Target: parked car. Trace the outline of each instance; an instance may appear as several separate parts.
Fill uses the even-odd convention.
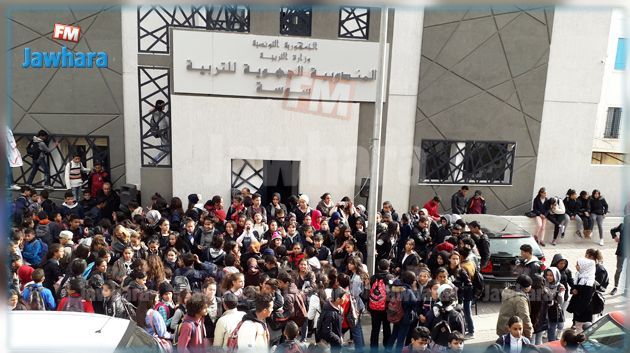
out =
[[[621,311],[614,311],[605,315],[584,330],[586,341],[579,346],[583,352],[621,352],[625,345],[626,335],[629,333],[627,328],[625,328],[625,313]],[[545,343],[544,346],[548,347],[555,353],[564,353],[565,349],[561,345],[559,340],[551,342]]]
[[[72,312],[44,311],[11,311],[8,316],[8,322],[6,326],[8,333],[8,351],[21,353],[40,352],[76,352],[105,353],[118,352],[141,353],[163,353],[154,338],[132,321],[95,314]]]
[[[520,246],[524,244],[528,244],[532,246],[534,255],[544,263],[546,259],[543,252],[531,234],[521,227],[502,217],[493,215],[466,214],[461,217],[467,223],[475,220],[479,222],[483,233],[488,236],[490,245],[490,259],[487,265],[481,269],[486,284],[494,284],[498,283],[506,286],[516,281],[519,274],[519,265],[521,260],[520,253]]]

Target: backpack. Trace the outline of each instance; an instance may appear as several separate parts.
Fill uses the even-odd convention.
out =
[[[369,295],[369,309],[373,311],[379,311],[381,312],[386,310],[387,295],[385,283],[384,283],[383,279],[379,279],[374,282],[370,290]]]
[[[598,264],[596,266],[596,271],[595,276],[597,284],[596,286],[596,290],[599,291],[603,291],[607,288],[609,284],[609,280],[608,273],[602,265]]]
[[[166,317],[165,321],[170,318],[172,317],[171,308],[162,301],[161,300],[155,305],[154,310],[155,310],[159,312],[158,308],[164,308],[166,312]]]
[[[387,321],[393,323],[399,323],[405,315],[404,311],[402,307],[402,295],[404,291],[396,293],[391,293],[387,301],[387,310],[386,308]]]
[[[241,327],[244,321],[240,321],[242,322],[239,322],[235,329],[232,331],[228,337],[227,344],[227,353],[236,353],[238,350],[238,334]]]
[[[439,317],[437,317],[438,320],[431,330],[431,338],[434,343],[444,347],[448,347],[448,338],[452,331],[449,322],[449,317],[450,317],[449,313],[445,313],[441,312]]]
[[[40,239],[36,239],[41,243],[41,247],[39,252],[38,255],[40,259],[45,259],[46,256],[48,252],[48,244],[45,242],[40,240]],[[34,264],[37,265],[39,264]]]
[[[26,149],[27,155],[31,156],[34,160],[38,159],[41,153],[38,143],[35,143],[33,139],[31,139]]]
[[[121,300],[127,316],[130,321],[136,322],[136,307],[125,298],[121,296],[120,298]]]
[[[90,262],[92,263],[88,264],[82,275],[82,277],[86,280],[89,278],[92,272],[95,262]]]
[[[599,314],[603,312],[604,311],[605,303],[605,298],[602,293],[602,292],[595,290],[593,293],[590,304],[592,311],[593,314]]]
[[[307,318],[308,312],[305,301],[305,297],[303,292],[299,292],[294,295],[294,313],[293,320],[300,328]]]
[[[52,240],[50,231],[49,224],[38,224],[35,229],[36,237],[41,240],[42,240],[42,242],[47,244],[51,243]]]
[[[184,347],[177,347],[181,330],[181,328],[184,322],[192,323],[191,324],[191,337],[195,337],[196,333],[196,326],[195,326],[193,321],[184,319],[177,327],[175,332],[173,336],[173,346],[177,348],[186,348]]]
[[[185,289],[189,291],[191,290],[190,282],[189,282],[188,278],[184,275],[178,275],[177,277],[176,275],[172,282],[172,285],[174,292],[181,292],[181,290]]]
[[[476,270],[474,275],[472,279],[472,284],[474,292],[474,296],[475,300],[479,300],[483,297],[485,290],[484,278],[480,271]]]
[[[28,303],[29,310],[41,310],[46,311],[45,303],[42,296],[43,286],[37,286],[32,284],[28,286],[29,290],[30,290],[28,299]]]
[[[76,312],[85,312],[85,311],[83,303],[83,298],[79,297],[68,296],[67,299],[66,303],[64,305],[61,310],[63,311]]]
[[[304,351],[300,344],[294,341],[289,341],[291,342],[286,342],[277,347],[277,352],[279,348],[280,350],[283,353],[304,353]]]

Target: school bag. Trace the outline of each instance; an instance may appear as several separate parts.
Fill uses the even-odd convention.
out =
[[[604,311],[605,303],[605,298],[601,291],[595,290],[593,293],[590,304],[592,311],[593,314],[599,314],[603,312]]]
[[[83,303],[83,299],[80,297],[68,296],[66,302],[62,308],[62,311],[77,312],[85,312]]]
[[[190,282],[189,282],[188,278],[184,275],[178,275],[177,277],[176,275],[172,282],[172,286],[175,292],[179,293],[181,290],[185,289],[189,291],[191,290]]]
[[[162,301],[160,301],[155,305],[154,310],[155,310],[159,312],[159,308],[164,308],[166,313],[166,317],[165,321],[170,318],[171,318],[173,313],[171,313],[171,308]]]
[[[190,323],[191,325],[191,337],[195,337],[196,335],[196,326],[192,320],[187,319],[183,319],[177,327],[174,335],[173,336],[173,346],[177,348],[186,348],[184,347],[178,347],[178,343],[182,325],[186,322]]]
[[[43,288],[42,286],[37,286],[32,284],[28,286],[29,290],[28,304],[29,310],[41,310],[45,311],[46,309],[42,294]]]
[[[379,311],[381,312],[386,310],[387,296],[386,287],[383,279],[379,279],[375,281],[371,287],[369,294],[369,302],[368,306],[371,311]]]
[[[307,319],[308,312],[305,301],[305,297],[302,291],[294,295],[294,316],[292,319],[300,328]]]
[[[474,275],[472,279],[472,284],[474,292],[474,297],[477,301],[483,297],[485,290],[484,278],[480,271],[476,270]]]
[[[404,311],[402,307],[402,294],[404,293],[404,289],[403,291],[392,292],[387,301],[387,310],[386,308],[387,321],[391,323],[399,323],[405,315]]]
[[[596,290],[599,291],[605,291],[609,284],[609,279],[607,270],[600,264],[596,264],[596,271],[595,275],[596,281]]]
[[[35,143],[33,139],[31,139],[26,148],[27,155],[31,156],[34,160],[38,159],[40,155],[41,151],[38,143]]]
[[[431,338],[434,343],[444,347],[448,347],[448,337],[452,332],[449,321],[450,315],[449,313],[445,313],[441,311],[437,322],[431,330]]]
[[[49,224],[38,224],[35,229],[36,237],[41,240],[44,244],[50,244],[52,241],[52,239],[50,231]]]
[[[244,321],[241,321],[236,327],[230,334],[228,337],[227,344],[227,353],[236,353],[238,350],[238,334],[241,327]]]

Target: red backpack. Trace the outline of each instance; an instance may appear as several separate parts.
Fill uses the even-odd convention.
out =
[[[166,316],[165,321],[170,318],[171,318],[171,311],[170,307],[160,300],[155,306],[154,309],[156,311],[159,313],[159,308],[164,308],[166,313]]]
[[[402,319],[405,314],[402,307],[402,296],[404,292],[404,288],[403,291],[398,291],[391,293],[391,295],[388,299],[386,313],[387,317],[387,321],[393,323],[399,323]]]
[[[384,283],[383,279],[377,279],[373,284],[370,290],[369,295],[369,309],[373,311],[381,311],[381,312],[386,310],[386,302],[387,296],[385,283]]]
[[[238,351],[238,333],[244,321],[240,321],[242,322],[239,322],[235,329],[232,331],[228,337],[227,344],[227,352],[230,353],[234,353]]]

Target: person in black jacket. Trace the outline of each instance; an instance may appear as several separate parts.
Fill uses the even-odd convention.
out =
[[[367,307],[371,314],[371,324],[370,347],[373,351],[378,350],[380,329],[382,324],[383,330],[383,345],[386,346],[391,336],[391,327],[387,319],[386,309],[382,311],[370,310],[369,306]],[[387,289],[391,280],[393,282],[394,276],[389,273],[390,262],[386,259],[382,259],[378,261],[376,273],[370,278],[370,292],[372,287],[377,281],[382,280]]]
[[[623,264],[626,258],[624,251],[624,225],[629,219],[630,221],[630,216],[625,216],[624,223],[618,224],[618,226],[610,230],[613,240],[617,242],[617,248],[615,254],[617,258],[616,266],[616,270],[614,276],[614,287],[610,294],[610,295],[614,295],[617,293],[620,276],[622,270]]]
[[[477,221],[471,221],[468,225],[470,231],[471,237],[474,241],[480,257],[480,268],[485,268],[490,258],[490,245],[488,237],[482,232],[480,223]]]
[[[544,240],[545,234],[546,216],[548,211],[546,207],[547,202],[547,193],[545,188],[541,187],[538,192],[537,196],[533,200],[532,214],[534,215],[536,222],[536,230],[534,236],[536,242],[542,246],[545,246]]]
[[[582,219],[579,215],[581,204],[578,198],[577,192],[573,189],[569,189],[563,202],[565,207],[565,213],[569,218],[571,220],[575,220],[577,228],[576,234],[579,238],[583,237],[584,225]]]
[[[329,344],[332,352],[340,352],[343,341],[342,322],[343,319],[341,306],[345,303],[347,291],[341,288],[334,288],[332,291],[330,300],[327,300],[323,305],[322,311],[317,328],[316,340],[318,341],[322,340]]]
[[[599,190],[595,189],[592,193],[589,203],[591,224],[594,226],[596,222],[599,232],[599,239],[600,237],[599,245],[602,246],[604,245],[603,234],[603,221],[605,216],[608,212],[608,205],[605,199],[601,195]]]
[[[466,212],[467,202],[466,195],[469,189],[468,186],[464,185],[457,192],[452,195],[451,200],[451,206],[453,214],[465,214]]]
[[[108,316],[119,318],[128,319],[135,319],[129,316],[134,314],[127,311],[124,304],[121,296],[118,291],[119,286],[114,281],[108,280],[103,284],[102,288],[103,300],[103,304],[104,314]]]
[[[533,253],[533,249],[531,245],[527,244],[523,244],[520,248],[521,256],[522,259],[520,265],[521,270],[521,274],[528,275],[531,279],[536,275],[541,275],[542,270],[540,261]]]
[[[578,201],[579,203],[579,207],[578,214],[582,221],[584,225],[584,232],[583,234],[585,239],[590,239],[591,234],[592,230],[592,225],[590,217],[590,205],[589,207],[590,200],[590,196],[588,192],[584,190],[582,190],[579,195]]]

